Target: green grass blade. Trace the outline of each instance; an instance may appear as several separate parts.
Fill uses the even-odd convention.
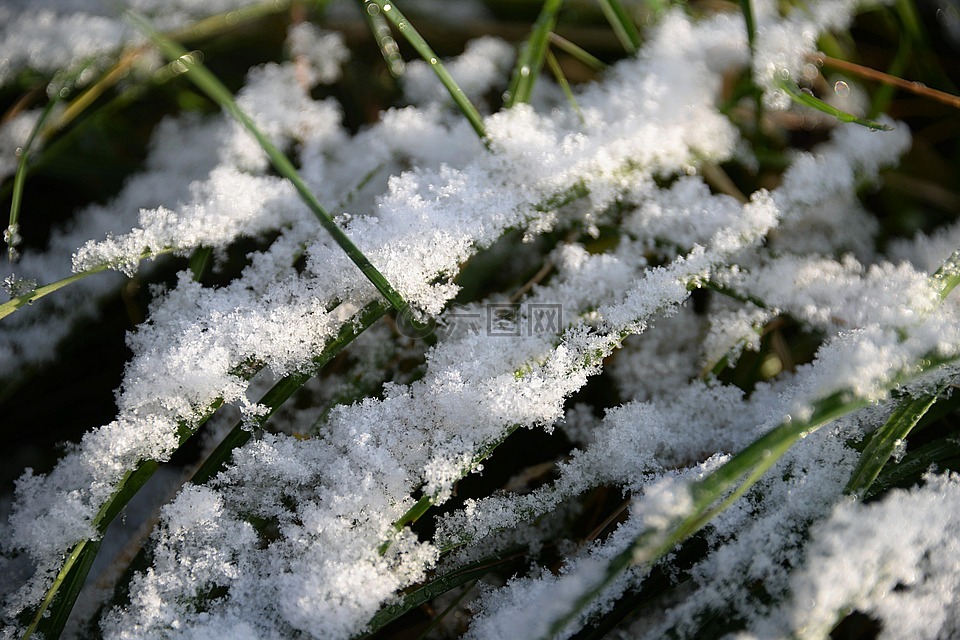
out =
[[[38,631],[47,639],[58,638],[71,612],[99,549],[99,539],[81,540],[72,548],[58,574],[32,618],[21,640],[26,640]],[[92,522],[99,537],[103,534],[110,523],[154,473],[159,466],[156,461],[146,460],[125,474],[114,493],[102,507]],[[185,433],[181,440],[181,446],[189,436]]]
[[[4,318],[21,308],[31,304],[35,301],[45,296],[86,277],[106,270],[110,267],[106,265],[102,265],[89,270],[74,274],[58,281],[37,288],[27,293],[13,297],[8,301],[0,305],[0,319]]]
[[[933,466],[941,470],[955,470],[960,469],[960,446],[955,433],[951,433],[907,453],[898,464],[885,466],[876,479],[866,492],[864,498],[870,499],[885,492],[894,487],[917,481]]]
[[[607,68],[608,65],[594,55],[567,39],[554,32],[549,33],[550,43],[556,46],[587,66],[597,71],[601,71]]]
[[[865,497],[878,475],[913,429],[937,400],[947,386],[943,385],[934,392],[913,398],[908,397],[901,400],[885,423],[870,438],[844,491],[860,499]],[[931,277],[931,281],[937,289],[940,302],[944,300],[960,281],[960,249],[951,254]]]
[[[559,63],[553,53],[548,49],[546,55],[546,60],[549,67],[556,80],[563,91],[567,99],[571,106],[577,114],[581,122],[584,123],[584,118],[575,97]]]
[[[932,278],[933,282],[938,289],[938,294],[941,301],[945,299],[960,282],[960,249],[952,253],[943,263],[939,269],[933,274]]]
[[[641,43],[640,35],[633,21],[619,0],[599,0],[601,9],[617,37],[628,54],[633,55],[638,51]]]
[[[21,638],[25,640],[38,632],[44,638],[54,639],[59,638],[72,610],[73,605],[84,583],[98,551],[99,541],[84,540],[71,551],[54,582]]]
[[[321,205],[302,179],[289,159],[266,138],[253,121],[236,103],[228,89],[208,70],[182,47],[152,28],[146,20],[132,11],[128,11],[127,15],[171,61],[177,61],[184,66],[185,75],[197,86],[249,131],[259,143],[278,172],[292,183],[300,196],[334,240],[384,297],[399,311],[409,306],[403,298],[334,221],[330,215]]]
[[[812,95],[800,91],[797,86],[784,82],[780,82],[779,87],[788,94],[793,101],[812,108],[836,118],[842,122],[853,123],[875,130],[890,131],[892,127],[870,120],[858,117],[846,112],[840,110],[826,103]]]
[[[548,637],[554,636],[575,618],[630,565],[651,565],[695,533],[747,491],[800,439],[832,421],[869,405],[871,401],[842,392],[837,392],[814,403],[814,409],[807,420],[786,420],[750,445],[702,480],[691,485],[690,489],[693,505],[688,515],[676,521],[666,530],[646,531],[634,540],[633,544],[607,564],[603,578],[577,601],[564,615],[553,623]],[[957,358],[924,360],[927,370]]]
[[[15,295],[8,301],[0,305],[0,320],[10,315],[21,308],[30,305],[35,301],[71,284],[92,275],[114,268],[114,264],[103,264],[84,271],[73,274],[55,282],[38,287],[20,295]],[[174,248],[165,248],[159,250],[143,252],[139,260],[152,259],[174,252]]]
[[[394,2],[385,0],[366,0],[366,8],[376,7],[386,18],[414,48],[424,61],[430,65],[450,95],[456,105],[467,119],[481,140],[486,144],[486,132],[479,112],[446,69],[438,56],[405,16],[400,11]]]
[[[908,398],[900,403],[885,423],[873,434],[861,455],[857,465],[844,491],[860,499],[864,497],[885,465],[892,458],[897,447],[901,445],[907,436],[938,398],[938,394],[932,394],[914,398]]]
[[[4,239],[7,244],[8,261],[15,263],[19,255],[16,247],[20,240],[19,235],[19,216],[22,203],[22,198],[26,177],[30,152],[37,135],[52,112],[54,106],[59,100],[60,96],[57,94],[49,100],[23,147],[18,149],[19,155],[17,166],[14,178],[8,226],[4,234]]]
[[[508,91],[504,106],[508,108],[518,103],[525,103],[529,102],[534,87],[544,63],[550,34],[555,27],[559,12],[563,4],[563,0],[545,0],[540,13],[532,28],[530,36],[521,48]]]
[[[79,586],[74,591],[74,585],[82,585],[97,550],[90,540],[83,540],[74,547],[40,607],[34,614],[32,623],[22,640],[29,638],[36,630],[43,631],[45,638],[57,638],[60,631],[51,634],[53,627],[46,627],[49,620],[66,620],[79,593]],[[126,474],[109,500],[102,506],[93,523],[101,535],[110,523],[153,474],[159,465],[156,461],[146,460]],[[368,327],[385,314],[389,307],[383,300],[377,300],[368,305],[342,327],[338,334],[314,361],[316,369],[325,365]],[[248,441],[253,432],[237,424],[197,471],[192,479],[195,484],[205,482],[219,470],[234,449]],[[261,425],[298,389],[314,374],[307,372],[288,375],[280,380],[260,401],[271,409],[267,414],[257,419]],[[180,446],[221,406],[222,401],[218,401],[209,407],[204,416],[193,425],[181,425]],[[247,373],[249,378],[255,373],[255,369]],[[48,607],[52,613],[48,616],[44,615]]]

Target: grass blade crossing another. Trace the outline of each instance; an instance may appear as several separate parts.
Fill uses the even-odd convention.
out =
[[[486,144],[486,134],[481,115],[444,66],[438,56],[405,16],[400,12],[395,3],[384,0],[365,0],[368,13],[374,7],[385,16],[414,48],[424,61],[429,64],[451,96],[456,105],[467,119],[481,140]]]
[[[508,108],[518,103],[525,103],[529,102],[534,87],[544,64],[550,35],[555,27],[559,12],[563,4],[563,0],[546,0],[528,39],[521,48],[508,91],[504,106]]]
[[[182,47],[152,28],[144,18],[131,11],[126,14],[161,50],[172,61],[179,61],[185,68],[185,75],[251,133],[259,143],[278,172],[292,183],[300,196],[324,228],[377,289],[398,311],[404,311],[409,306],[403,298],[335,222],[332,217],[322,206],[299,175],[291,161],[265,137],[253,121],[236,103],[228,89],[208,70]]]

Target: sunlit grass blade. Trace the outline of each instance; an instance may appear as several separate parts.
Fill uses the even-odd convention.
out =
[[[599,0],[600,7],[611,27],[627,53],[634,55],[640,47],[641,41],[639,33],[633,21],[619,0]]]
[[[679,517],[666,529],[648,530],[635,539],[634,543],[606,564],[603,577],[577,600],[574,606],[552,624],[549,637],[555,635],[574,619],[628,567],[634,565],[650,566],[698,531],[747,491],[800,439],[833,421],[869,405],[871,401],[843,392],[839,392],[815,402],[810,417],[804,420],[786,420],[754,442],[703,479],[689,486],[692,504],[686,516]],[[945,363],[949,360],[939,360],[934,366]]]
[[[872,434],[845,489],[846,492],[861,499],[865,496],[883,468],[894,455],[897,448],[903,445],[908,435],[938,399],[941,393],[947,389],[943,384],[935,393],[902,399],[884,424]],[[939,298],[942,302],[960,281],[960,251],[955,251],[944,262],[930,279],[938,289]]]
[[[439,57],[406,17],[400,11],[394,2],[383,0],[366,0],[366,8],[368,12],[375,6],[386,18],[414,48],[424,61],[430,65],[450,95],[456,105],[480,138],[486,145],[486,133],[481,116],[479,112],[446,69]]]
[[[208,70],[183,48],[151,27],[144,18],[133,12],[128,11],[128,16],[172,62],[177,62],[183,66],[184,74],[212,99],[251,133],[263,149],[273,165],[282,176],[291,182],[302,199],[324,228],[377,289],[397,310],[404,310],[409,305],[337,224],[312,193],[291,162],[259,129],[250,117],[237,105],[228,89]]]
[[[549,40],[549,35],[555,27],[560,10],[563,4],[563,0],[546,0],[527,40],[521,47],[508,90],[508,94],[504,101],[504,106],[508,108],[516,104],[529,102],[534,87],[544,64]]]
[[[19,295],[12,296],[10,300],[0,305],[0,320],[8,316],[23,307],[28,306],[47,295],[89,276],[111,269],[116,267],[112,264],[103,264],[71,275],[53,283],[33,288]],[[160,250],[144,252],[139,260],[152,259],[174,252],[174,248],[165,248]]]
[[[801,91],[794,85],[782,81],[778,86],[789,95],[792,100],[799,104],[810,107],[828,115],[835,117],[842,122],[853,123],[876,130],[888,131],[892,129],[890,126],[856,116],[838,109],[813,96]]]
[[[29,292],[14,296],[8,301],[0,305],[0,319],[4,318],[21,308],[28,305],[41,298],[60,289],[86,277],[106,270],[109,268],[106,264],[83,272],[77,273],[52,283],[38,287]]]

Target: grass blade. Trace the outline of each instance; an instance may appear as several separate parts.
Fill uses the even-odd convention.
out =
[[[366,633],[354,639],[358,640],[369,638],[382,628],[401,617],[410,611],[461,585],[480,578],[498,566],[522,556],[522,550],[514,548],[482,559],[439,577],[406,594],[400,604],[384,608],[373,617],[368,624]]]
[[[248,115],[237,105],[228,89],[208,70],[182,47],[152,28],[146,20],[131,10],[126,13],[137,27],[141,29],[168,58],[183,65],[187,77],[250,132],[261,146],[278,172],[293,184],[299,195],[324,228],[377,289],[399,311],[406,309],[409,305],[336,223],[330,215],[321,205],[302,179],[289,159],[267,139]]]
[[[563,91],[568,101],[573,109],[577,114],[581,122],[584,123],[584,118],[566,77],[558,61],[552,52],[547,49],[546,56],[546,61],[554,77]]]
[[[405,70],[405,63],[400,55],[398,46],[393,36],[389,25],[376,4],[367,4],[364,0],[360,0],[363,12],[373,36],[387,65],[387,69],[394,78],[398,78],[402,76]]]
[[[788,94],[793,101],[821,112],[834,117],[842,122],[853,123],[875,130],[890,131],[892,127],[870,120],[858,117],[838,109],[811,95],[799,90],[797,86],[784,82],[780,82],[779,87]]]
[[[938,294],[941,302],[945,299],[960,282],[960,249],[950,255],[943,263],[939,269],[933,274],[932,279],[934,283],[939,289]]]
[[[860,499],[864,497],[882,469],[893,456],[895,451],[938,398],[938,394],[931,394],[920,397],[904,399],[896,408],[888,420],[873,434],[861,455],[857,465],[844,491]]]
[[[564,51],[582,63],[596,71],[601,71],[607,68],[608,65],[598,58],[569,40],[561,36],[554,32],[550,32],[549,36],[551,44]]]
[[[860,499],[865,497],[881,471],[912,430],[938,399],[941,393],[946,390],[946,385],[941,385],[935,393],[929,394],[914,398],[903,398],[886,422],[873,434],[861,455],[859,461],[844,491]],[[937,288],[941,303],[960,281],[960,249],[949,256],[930,279]]]
[[[545,60],[549,37],[555,26],[559,12],[563,4],[563,0],[546,0],[527,40],[522,47],[513,73],[504,106],[508,108],[518,103],[529,103],[533,88],[539,76]]]
[[[8,301],[0,305],[0,319],[3,319],[24,306],[30,305],[35,301],[66,286],[95,273],[107,270],[108,266],[104,265],[90,270],[77,273],[55,282],[42,286],[20,295],[15,295]]]
[[[479,112],[446,69],[437,55],[405,16],[400,11],[394,2],[385,0],[365,0],[367,12],[371,11],[371,7],[376,7],[404,37],[414,48],[424,61],[430,65],[450,95],[456,105],[467,119],[481,140],[486,144],[486,132]]]
[[[599,0],[601,9],[622,45],[629,55],[634,55],[640,47],[641,41],[639,33],[633,21],[619,0]]]

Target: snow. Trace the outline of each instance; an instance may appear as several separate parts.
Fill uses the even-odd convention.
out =
[[[960,501],[957,476],[929,474],[920,488],[892,491],[876,503],[858,504],[841,495],[859,454],[851,445],[878,427],[895,409],[894,389],[922,393],[955,378],[960,350],[960,307],[941,298],[931,274],[959,242],[957,225],[876,249],[876,225],[856,195],[911,147],[906,125],[882,133],[838,123],[822,145],[792,154],[779,182],[739,199],[713,192],[702,163],[745,162],[740,132],[718,106],[725,72],[746,70],[751,59],[741,15],[720,13],[694,20],[674,8],[648,30],[642,50],[576,91],[582,120],[570,106],[522,105],[493,113],[483,104],[486,147],[453,109],[426,63],[409,63],[403,85],[406,106],[387,109],[376,124],[348,133],[337,101],[312,97],[316,84],[336,82],[349,55],[341,35],[304,22],[288,30],[289,61],[251,68],[236,100],[273,142],[296,160],[299,172],[347,235],[408,301],[417,320],[439,322],[429,349],[381,323],[348,349],[348,361],[305,386],[313,407],[286,406],[204,486],[187,485],[163,508],[151,538],[152,564],[133,578],[130,604],[108,608],[99,623],[106,638],[351,638],[363,632],[373,615],[425,580],[519,543],[535,550],[554,541],[564,560],[479,589],[467,638],[570,636],[610,609],[625,591],[645,584],[655,548],[698,511],[697,484],[777,425],[804,422],[827,397],[865,407],[803,435],[744,496],[716,515],[700,534],[705,550],[683,574],[691,586],[618,632],[628,638],[697,637],[700,621],[716,610],[730,611],[744,637],[823,637],[845,609],[857,609],[881,621],[884,637],[943,637],[957,632],[957,517]],[[40,602],[73,544],[98,537],[98,515],[130,470],[143,460],[166,461],[215,406],[227,404],[250,424],[267,410],[256,397],[276,379],[314,370],[314,360],[377,292],[318,224],[288,183],[272,174],[260,145],[227,115],[165,119],[155,133],[145,166],[111,202],[85,207],[40,250],[26,251],[10,274],[42,283],[101,268],[149,277],[152,258],[210,248],[221,254],[245,237],[263,240],[238,277],[217,287],[203,286],[186,273],[154,291],[147,318],[126,338],[130,352],[113,421],[89,432],[46,475],[27,470],[18,483],[3,537],[4,565],[18,563],[18,582],[2,589],[7,636],[19,631],[16,615]],[[23,67],[50,72],[86,55],[107,55],[134,37],[110,11],[80,0],[27,13],[0,7],[1,83]],[[436,505],[453,501],[459,480],[481,471],[492,449],[520,428],[566,435],[575,448],[552,465],[552,479],[527,492],[501,492],[452,504],[429,537],[396,526],[423,495]],[[773,1],[756,2],[758,30],[752,75],[772,102],[782,81],[801,78],[820,32],[847,28],[859,2],[821,0],[781,15]],[[123,280],[117,273],[90,276],[0,324],[0,377],[53,358],[57,342]],[[717,379],[710,370],[761,348],[761,333],[782,316],[820,340],[814,358],[745,390]],[[511,44],[489,37],[473,41],[447,67],[476,101],[501,89],[515,56]],[[611,533],[576,547],[562,524],[598,486],[622,492],[627,514]],[[512,282],[547,263],[545,279],[460,303],[462,272],[486,257]],[[247,3],[142,3],[136,5],[166,27]],[[20,145],[36,114],[28,112],[2,126],[0,148]],[[612,390],[608,406],[590,407],[575,396],[600,375]],[[692,293],[709,282],[736,293],[697,309]],[[497,305],[515,305],[515,315],[488,331],[486,314]],[[538,308],[563,311],[550,331],[532,330]],[[67,26],[73,35],[51,42]]]

